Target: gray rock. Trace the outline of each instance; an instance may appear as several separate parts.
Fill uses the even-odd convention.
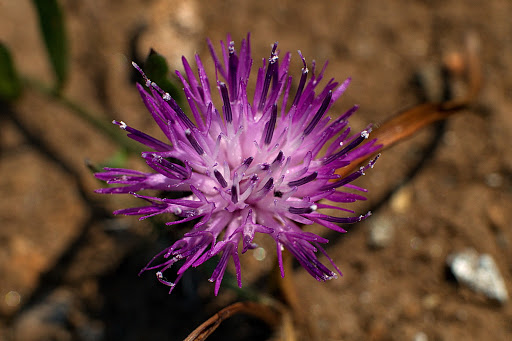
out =
[[[458,282],[466,285],[474,291],[482,293],[491,299],[496,300],[504,305],[508,300],[508,293],[503,279],[492,257],[487,254],[483,254],[479,255],[474,249],[468,249],[461,252],[452,254],[448,256],[447,263]]]

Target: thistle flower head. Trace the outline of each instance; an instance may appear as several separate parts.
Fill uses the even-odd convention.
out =
[[[156,255],[142,271],[155,269],[159,281],[173,288],[188,268],[198,266],[218,254],[219,261],[210,279],[215,285],[216,295],[230,258],[234,263],[239,287],[241,283],[240,254],[256,247],[254,240],[256,233],[269,234],[275,241],[280,270],[283,277],[282,250],[287,249],[310,274],[319,281],[335,278],[336,274],[317,259],[318,251],[325,255],[335,270],[342,274],[320,245],[329,240],[303,230],[300,226],[316,223],[339,232],[346,232],[338,224],[358,222],[370,214],[354,216],[353,212],[339,205],[366,199],[358,193],[367,191],[352,184],[374,161],[343,178],[335,173],[358,158],[375,152],[379,147],[374,140],[360,145],[369,135],[370,127],[352,135],[347,120],[357,110],[355,106],[333,120],[326,114],[350,83],[348,79],[340,84],[331,79],[321,90],[316,89],[324,76],[325,67],[317,74],[314,62],[310,71],[303,56],[299,53],[304,65],[297,86],[293,86],[292,78],[289,74],[290,52],[280,58],[276,43],[272,46],[270,55],[258,68],[254,96],[247,93],[252,63],[249,34],[237,51],[229,36],[227,45],[221,41],[222,54],[218,56],[209,40],[208,45],[215,65],[216,75],[214,82],[207,76],[200,58],[196,56],[197,78],[188,61],[183,57],[184,73],[176,71],[188,102],[191,117],[187,116],[173,98],[145,76],[141,69],[134,64],[146,81],[146,87],[136,85],[144,103],[168,141],[161,141],[121,122],[113,121],[133,139],[153,150],[141,154],[152,172],[143,172],[129,169],[107,168],[95,177],[118,186],[96,190],[100,193],[129,193],[150,203],[146,206],[117,210],[115,214],[142,215],[142,219],[161,214],[177,217],[167,226],[194,220],[195,226],[180,239]],[[155,193],[170,192],[185,193],[183,197],[173,198],[143,195],[142,190],[151,190]],[[178,262],[175,280],[168,281],[163,274]],[[217,91],[220,105],[216,105],[212,91]]]

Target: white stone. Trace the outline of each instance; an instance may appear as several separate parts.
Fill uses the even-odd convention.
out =
[[[503,279],[496,264],[491,256],[487,254],[483,254],[479,255],[474,249],[468,249],[461,252],[449,255],[447,262],[453,274],[458,281],[472,289],[473,291],[482,293],[491,299],[493,299],[503,304],[507,302],[508,298],[508,293]]]

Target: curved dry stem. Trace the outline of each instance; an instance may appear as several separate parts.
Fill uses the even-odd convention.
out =
[[[469,106],[475,99],[479,93],[482,82],[482,78],[481,67],[478,50],[478,38],[473,34],[469,34],[466,40],[466,52],[465,52],[467,68],[468,90],[465,96],[444,102],[438,103],[424,103],[399,113],[376,128],[371,135],[371,139],[377,139],[378,144],[382,145],[379,152],[392,146],[408,138],[421,129],[437,121],[443,120]],[[354,161],[348,166],[339,170],[337,174],[345,176],[351,173],[363,162],[375,156],[375,155],[360,158]],[[448,69],[448,72],[453,71]]]
[[[222,322],[238,313],[242,313],[250,315],[260,319],[276,330],[280,330],[282,337],[281,339],[285,341],[294,341],[295,337],[293,333],[293,326],[290,312],[283,306],[277,302],[259,303],[246,301],[248,302],[237,302],[221,310],[214,315],[194,330],[184,341],[200,341],[204,340],[215,331]]]

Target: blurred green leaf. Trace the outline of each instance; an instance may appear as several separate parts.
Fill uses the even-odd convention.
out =
[[[0,100],[10,101],[16,99],[21,93],[22,86],[21,85],[20,79],[15,68],[11,55],[7,47],[2,43],[0,43]]]
[[[178,87],[169,76],[169,68],[166,60],[163,56],[158,53],[153,49],[151,49],[144,63],[144,71],[148,77],[150,79],[166,92],[168,92],[175,101],[183,108],[182,98],[182,94]]]
[[[57,0],[32,0],[35,6],[38,14],[40,27],[52,67],[56,77],[56,91],[62,89],[67,78],[68,73],[69,57],[67,34],[64,21],[63,13],[59,5]]]
[[[93,173],[102,172],[104,168],[125,168],[128,160],[129,154],[127,150],[121,148],[121,149],[116,152],[106,159],[99,163],[95,163],[87,159],[85,160],[85,164],[89,170]]]
[[[125,168],[127,163],[129,154],[126,150],[122,149],[121,149],[112,155],[100,165],[102,169],[106,167],[113,168]]]

